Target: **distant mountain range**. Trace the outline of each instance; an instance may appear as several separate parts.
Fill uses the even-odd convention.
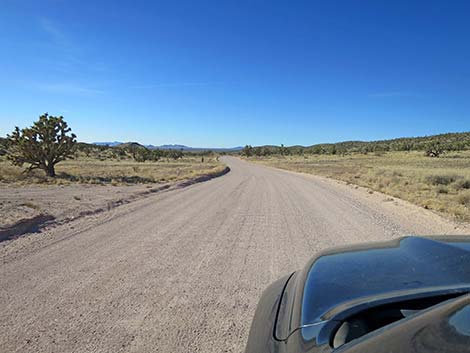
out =
[[[219,152],[225,152],[238,151],[244,148],[240,146],[231,148],[215,148],[203,147],[205,148],[199,147],[190,147],[185,145],[175,144],[168,144],[157,146],[149,144],[151,145],[141,145],[149,149],[175,150],[191,151],[195,152],[209,150]],[[111,142],[94,142],[95,145],[103,146],[116,147],[124,144],[126,145],[131,143],[126,141],[126,143],[117,141]]]
[[[91,144],[102,146],[106,146],[113,147],[123,144],[122,142],[114,141],[112,142],[94,142]]]

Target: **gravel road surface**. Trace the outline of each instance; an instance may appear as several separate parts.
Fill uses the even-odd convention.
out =
[[[159,193],[95,216],[86,217],[43,232],[0,244],[0,352],[170,352],[243,352],[255,307],[263,289],[271,282],[283,275],[300,268],[314,253],[328,247],[363,241],[386,240],[407,234],[467,233],[469,228],[452,223],[428,211],[405,202],[323,178],[293,173],[251,164],[231,157],[224,157],[232,171],[225,176],[185,188]]]

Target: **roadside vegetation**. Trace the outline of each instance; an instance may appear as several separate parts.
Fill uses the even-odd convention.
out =
[[[6,138],[0,138],[0,241],[9,240],[53,223],[61,223],[84,216],[95,214],[172,187],[182,187],[196,180],[204,180],[221,174],[226,168],[218,159],[218,155],[210,151],[189,152],[178,150],[167,150],[151,149],[134,142],[125,143],[112,147],[77,142],[75,136],[63,118],[43,114],[31,127],[14,129]]]
[[[365,154],[398,151],[403,151],[407,152],[414,151],[422,151],[427,157],[439,157],[441,154],[453,151],[457,151],[470,150],[470,132],[464,132],[462,133],[449,133],[429,136],[419,137],[400,138],[387,140],[382,140],[366,142],[362,141],[349,141],[334,143],[317,144],[310,146],[295,146],[285,147],[284,145],[276,146],[270,145],[255,147],[247,144],[240,153],[246,157],[255,156],[262,156],[279,155],[283,156],[290,155],[345,155],[353,153],[360,153]]]
[[[463,221],[470,221],[470,133],[447,134],[421,138],[400,139],[374,142],[353,142],[305,147],[286,147],[282,146],[246,147],[241,153],[248,159],[273,167],[323,176],[340,180],[394,196]]]
[[[182,180],[222,171],[225,167],[217,160],[217,156],[206,156],[203,163],[200,156],[185,155],[177,160],[164,158],[158,161],[136,162],[132,158],[120,159],[104,159],[98,156],[84,156],[79,152],[75,159],[65,161],[57,166],[56,170],[57,176],[53,178],[48,177],[42,172],[37,170],[26,173],[22,168],[11,165],[4,157],[0,157],[0,182],[4,183],[27,184],[55,184],[62,185],[74,183],[103,184],[120,185],[142,183],[161,183]]]
[[[29,128],[21,129],[17,128],[6,138],[0,138],[0,183],[31,184],[64,184],[79,183],[120,185],[142,183],[163,183],[187,179],[220,172],[225,168],[218,160],[218,155],[211,151],[189,152],[177,150],[169,150],[149,149],[135,142],[125,143],[115,147],[103,146],[76,142],[76,137],[62,117],[56,117],[44,114]]]

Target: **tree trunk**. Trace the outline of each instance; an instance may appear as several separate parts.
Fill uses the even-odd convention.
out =
[[[47,175],[47,176],[51,177],[55,177],[56,175],[55,171],[55,167],[54,164],[50,163],[52,164],[48,164],[45,170]]]

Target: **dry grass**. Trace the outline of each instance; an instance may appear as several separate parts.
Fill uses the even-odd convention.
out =
[[[204,157],[204,162],[201,161],[201,157],[191,156],[176,160],[161,160],[157,162],[149,162],[139,163],[132,160],[103,160],[82,156],[76,159],[64,161],[56,166],[57,178],[47,178],[42,171],[36,170],[28,174],[23,173],[24,168],[15,167],[4,159],[0,159],[0,182],[20,184],[67,184],[74,183],[107,184],[117,185],[143,183],[162,183],[187,179],[220,171],[225,167],[214,157]]]
[[[432,158],[426,157],[420,152],[394,152],[378,155],[370,154],[366,155],[362,154],[341,156],[331,155],[297,156],[277,156],[257,158],[252,158],[252,160],[271,166],[301,172],[325,176],[345,181],[345,182],[362,186],[391,195],[456,218],[460,220],[470,221],[470,151],[449,153],[439,158]]]

